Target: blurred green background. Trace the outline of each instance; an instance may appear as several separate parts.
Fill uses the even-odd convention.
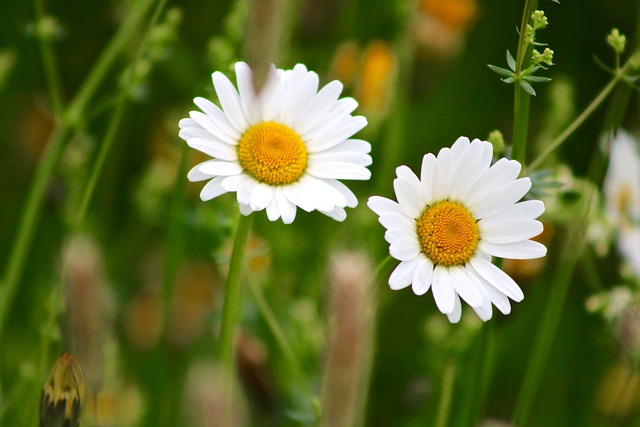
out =
[[[185,166],[202,160],[178,139],[178,120],[194,109],[193,96],[215,97],[209,75],[217,69],[232,77],[232,62],[245,59],[249,1],[183,1],[168,1],[159,19],[157,40],[141,54],[148,67],[121,78],[135,57],[144,28],[130,39],[75,126],[46,191],[42,211],[0,346],[0,425],[32,425],[43,383],[59,352],[86,351],[85,377],[95,392],[83,425],[190,425],[188,397],[193,366],[212,357],[219,316],[220,290],[238,211],[230,194],[203,204],[197,196],[202,183],[186,183]],[[386,254],[383,231],[364,202],[372,194],[392,195],[393,168],[403,163],[418,171],[422,155],[450,145],[461,135],[486,139],[491,131],[500,129],[509,143],[513,116],[513,87],[502,83],[486,64],[505,66],[505,50],[515,51],[523,1],[487,0],[377,1],[351,0],[280,1],[282,15],[276,67],[288,69],[300,62],[318,73],[323,84],[340,77],[345,84],[344,96],[355,96],[371,124],[358,135],[372,143],[373,180],[351,185],[361,202],[341,225],[316,213],[299,213],[294,224],[269,223],[263,213],[257,213],[249,271],[277,315],[302,362],[307,387],[319,393],[327,330],[327,260],[340,248],[368,252],[375,266]],[[509,420],[524,375],[533,336],[547,301],[556,258],[552,256],[535,276],[516,276],[527,297],[506,317],[496,313],[488,331],[474,336],[467,326],[436,325],[440,316],[430,295],[418,298],[409,291],[391,292],[383,281],[375,293],[379,308],[375,330],[374,359],[365,426],[422,426],[434,423],[443,365],[451,354],[461,355],[450,424],[463,426],[469,415],[455,409],[468,398],[467,386],[479,372],[479,350],[491,334],[493,374],[477,417]],[[607,408],[605,382],[622,353],[607,322],[585,310],[585,301],[593,292],[619,283],[615,253],[576,270],[530,424],[550,426],[638,425],[639,385],[629,390],[630,405],[612,414]],[[4,0],[0,4],[0,118],[0,270],[5,272],[34,172],[55,126],[36,34],[40,28],[31,1]],[[629,0],[538,1],[551,23],[538,37],[555,51],[553,68],[541,73],[554,81],[535,87],[539,95],[531,100],[530,153],[549,141],[594,97],[610,78],[593,57],[612,65],[613,55],[604,39],[614,26],[627,36],[630,46],[636,47],[640,2]],[[255,303],[247,291],[243,345],[247,360],[241,363],[249,425],[309,425],[314,406],[304,398]],[[56,19],[52,39],[65,105],[74,97],[120,23],[139,1],[70,1],[46,3],[46,14]],[[77,228],[72,220],[121,92],[126,91],[125,110],[84,224]],[[565,143],[558,157],[579,176],[585,175],[601,134],[608,102]],[[95,328],[83,338],[74,335],[80,321],[72,301],[91,313]],[[564,237],[563,226],[550,220],[549,254],[557,253]],[[68,297],[73,280],[96,286],[95,294]],[[623,115],[623,126],[637,129],[637,111],[634,98]],[[379,48],[382,63],[370,65],[366,55]],[[432,336],[435,326],[444,328],[444,338]],[[85,247],[72,238],[82,234]],[[192,321],[194,330],[179,329]],[[604,279],[595,281],[593,269]]]

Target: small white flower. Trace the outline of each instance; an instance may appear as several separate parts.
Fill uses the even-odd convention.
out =
[[[492,148],[491,143],[461,137],[449,148],[443,148],[436,158],[432,153],[423,157],[420,180],[406,165],[396,168],[397,177],[394,181],[394,189],[398,202],[376,196],[369,198],[368,205],[379,217],[379,221],[386,228],[385,239],[390,245],[390,255],[401,261],[389,278],[389,286],[395,290],[411,286],[416,295],[423,295],[431,288],[437,308],[454,323],[459,321],[461,314],[460,297],[472,307],[484,322],[492,317],[492,303],[505,315],[511,310],[509,299],[520,302],[523,298],[522,290],[507,274],[491,263],[491,257],[530,259],[542,257],[546,254],[545,246],[529,239],[542,232],[543,226],[537,219],[544,211],[544,204],[537,200],[518,202],[532,186],[529,178],[517,178],[522,167],[518,161],[501,159],[491,166]]]
[[[318,75],[299,63],[292,71],[272,68],[260,93],[254,90],[251,68],[239,61],[235,66],[238,89],[220,71],[212,74],[213,83],[222,108],[203,98],[195,98],[194,102],[203,112],[192,111],[189,118],[180,120],[180,136],[189,146],[214,158],[194,167],[187,175],[190,181],[209,180],[200,193],[201,200],[206,201],[228,192],[236,192],[240,210],[245,215],[265,209],[268,217],[272,222],[281,217],[284,223],[291,223],[295,218],[297,206],[308,212],[316,210],[339,221],[346,219],[345,208],[357,206],[357,198],[339,179],[368,180],[371,174],[367,167],[371,164],[370,145],[367,141],[349,138],[368,124],[364,117],[351,115],[358,103],[352,98],[338,99],[343,89],[341,82],[333,81],[318,91]]]
[[[635,141],[632,136],[623,130],[619,130],[612,142],[608,170],[604,182],[605,210],[608,221],[616,229],[618,248],[636,277],[640,277],[640,158]]]

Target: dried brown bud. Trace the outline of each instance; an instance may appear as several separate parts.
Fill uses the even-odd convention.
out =
[[[54,366],[50,376],[44,387],[40,405],[40,427],[78,427],[83,403],[85,397],[85,387],[83,375],[79,364],[74,357],[68,354],[62,354],[59,358]]]

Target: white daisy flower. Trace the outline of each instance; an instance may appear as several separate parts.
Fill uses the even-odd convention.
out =
[[[390,245],[390,255],[401,261],[389,278],[390,288],[396,290],[411,286],[415,295],[423,295],[431,288],[437,308],[454,324],[461,318],[461,298],[472,307],[484,322],[492,317],[492,303],[504,314],[510,313],[510,299],[521,302],[524,293],[514,280],[490,262],[492,256],[516,259],[529,259],[543,257],[546,253],[545,245],[529,240],[543,231],[543,225],[535,219],[544,212],[544,204],[537,200],[517,202],[531,189],[530,178],[517,179],[521,166],[519,162],[502,158],[491,167],[492,149],[491,143],[461,137],[449,148],[443,148],[436,156],[428,153],[423,159],[420,179],[406,166],[397,167],[394,188],[398,202],[376,196],[369,198],[368,205],[379,217],[379,221],[386,229],[385,238]]]
[[[212,80],[222,108],[203,98],[195,98],[194,102],[203,112],[192,111],[189,118],[180,120],[180,136],[189,146],[214,158],[194,167],[188,174],[189,181],[209,180],[200,193],[201,200],[206,201],[228,192],[236,192],[240,210],[245,215],[265,209],[271,222],[281,218],[284,223],[292,223],[298,207],[308,212],[316,210],[339,221],[346,219],[345,208],[357,206],[357,198],[339,179],[369,180],[371,173],[367,168],[372,162],[369,152],[371,148],[368,142],[350,137],[367,125],[365,117],[351,115],[358,103],[352,98],[338,99],[343,89],[341,82],[333,81],[318,91],[319,78],[316,73],[308,71],[304,65],[298,64],[291,71],[272,68],[260,93],[254,90],[251,68],[239,61],[235,66],[238,89],[220,72],[213,73]]]
[[[604,182],[605,210],[608,221],[616,228],[618,249],[627,262],[636,277],[640,277],[640,156],[635,141],[631,135],[620,129],[612,143],[608,170]]]

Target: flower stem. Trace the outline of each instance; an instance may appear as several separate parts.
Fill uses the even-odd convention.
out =
[[[456,361],[450,357],[448,357],[445,362],[441,385],[440,398],[435,426],[436,427],[445,427],[449,425],[448,423],[455,382],[456,374],[457,372]]]
[[[565,246],[556,268],[553,281],[550,285],[550,294],[548,303],[534,341],[523,383],[517,401],[513,419],[514,425],[525,426],[529,417],[549,356],[550,351],[558,328],[559,322],[573,272],[581,253],[586,236],[584,231],[590,216],[590,209],[596,192],[586,187],[581,193],[584,197],[579,207],[577,219],[569,228]]]
[[[514,111],[513,134],[513,147],[512,158],[518,161],[522,164],[525,164],[529,117],[530,95],[524,91],[520,85],[518,80],[521,76],[526,53],[530,49],[526,39],[527,27],[532,7],[533,0],[526,0],[522,17],[519,37],[516,55],[516,63],[514,72],[516,80],[514,87]]]
[[[235,353],[234,342],[234,338],[235,330],[239,321],[241,312],[242,298],[241,273],[242,271],[245,247],[253,220],[254,215],[240,215],[235,237],[225,289],[219,347],[219,352],[223,367],[227,369],[227,375],[232,376],[234,369],[234,357]]]

